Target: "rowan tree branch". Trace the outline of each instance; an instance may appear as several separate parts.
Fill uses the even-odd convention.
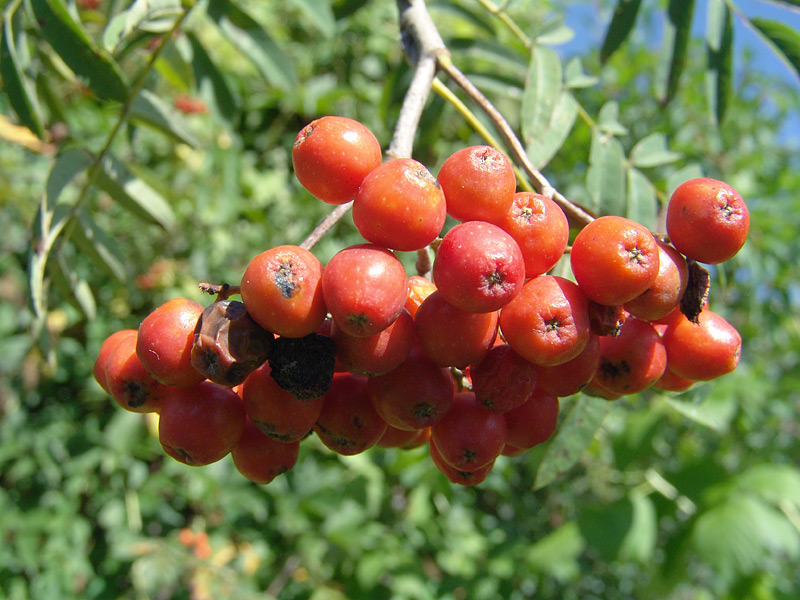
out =
[[[448,53],[436,27],[427,15],[427,10],[422,0],[398,0],[399,22],[402,43],[405,54],[414,68],[411,84],[406,92],[394,130],[392,141],[385,154],[392,158],[411,158],[413,151],[413,144],[420,118],[430,92],[436,71],[438,55]],[[306,249],[310,249],[348,212],[353,202],[335,207],[299,245]]]

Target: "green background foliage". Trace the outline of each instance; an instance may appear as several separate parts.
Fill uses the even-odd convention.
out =
[[[747,200],[752,219],[750,240],[736,259],[712,269],[711,306],[743,332],[743,359],[735,373],[682,394],[645,393],[610,404],[579,395],[562,400],[562,422],[553,441],[516,459],[501,458],[485,483],[475,489],[452,486],[434,469],[426,451],[371,450],[354,458],[334,456],[312,437],[303,444],[297,467],[265,487],[247,482],[227,459],[197,470],[166,458],[146,418],[120,410],[91,378],[92,364],[103,339],[117,329],[133,327],[159,303],[179,295],[201,301],[197,281],[238,282],[250,257],[273,245],[300,242],[329,209],[302,189],[292,175],[290,149],[298,129],[317,116],[335,114],[360,119],[387,148],[411,72],[402,53],[395,4],[389,1],[307,0],[250,3],[213,0],[203,2],[14,0],[4,2],[0,54],[0,207],[3,225],[0,249],[0,598],[532,598],[787,599],[800,595],[800,426],[800,272],[800,157],[797,134],[786,133],[799,114],[797,75],[800,37],[790,20],[749,19],[734,2],[601,2],[590,18],[610,25],[597,46],[567,44],[575,33],[563,20],[582,4],[469,0],[430,2],[429,9],[458,65],[499,107],[555,188],[598,214],[624,214],[659,231],[661,207],[676,184],[699,173],[729,181]],[[435,172],[450,152],[482,140],[448,101],[433,93],[422,117],[413,155]],[[740,24],[753,24],[781,70],[761,71],[738,42]],[[322,261],[360,238],[347,218],[314,248]],[[212,554],[199,555],[178,540],[181,529],[208,532]],[[185,114],[175,109],[188,98],[204,102],[207,112]],[[704,34],[690,34],[703,10]]]

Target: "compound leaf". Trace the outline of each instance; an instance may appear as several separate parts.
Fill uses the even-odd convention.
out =
[[[175,225],[175,217],[171,207],[163,197],[143,180],[131,173],[125,165],[111,155],[107,155],[101,164],[100,169],[95,180],[95,184],[104,191],[116,202],[122,207],[143,219],[159,225],[168,230]]]
[[[20,25],[21,13],[17,12],[12,15],[7,10],[4,16],[3,30],[0,34],[0,75],[3,81],[3,89],[7,96],[11,106],[22,124],[29,128],[39,138],[44,138],[44,128],[35,89],[24,75],[25,64],[22,57],[26,55],[27,43],[24,28]]]
[[[232,123],[238,111],[239,99],[235,94],[222,73],[217,67],[201,43],[192,33],[186,34],[192,47],[192,65],[194,72],[194,77],[200,94],[209,105],[212,111],[219,117],[227,122]]]
[[[546,46],[537,45],[532,49],[522,100],[522,119],[521,126],[523,138],[526,144],[541,137],[551,119],[560,96],[562,85],[562,70],[560,58],[554,50]]]
[[[627,205],[626,216],[630,219],[642,224],[652,230],[655,230],[658,201],[652,185],[647,177],[640,171],[631,165],[627,170]]]
[[[86,280],[70,269],[63,256],[57,256],[57,260],[52,261],[50,265],[50,272],[52,280],[54,284],[63,297],[67,299],[79,309],[90,321],[96,317],[97,307],[95,298],[90,286]]]
[[[601,48],[600,56],[601,62],[606,62],[610,57],[624,42],[632,31],[641,2],[641,0],[618,0],[614,12],[613,16]]]
[[[169,136],[178,141],[195,147],[200,144],[184,118],[175,110],[156,95],[147,89],[143,89],[132,102],[129,113],[132,120],[151,127]]]
[[[674,96],[677,90],[679,80],[686,62],[694,4],[694,0],[669,0],[667,12],[667,19],[665,23],[662,52],[662,60],[659,66],[662,76],[658,95],[664,103],[668,103]]]
[[[723,121],[731,94],[732,84],[733,36],[732,12],[724,0],[709,0],[706,34],[706,43],[707,61],[705,77],[707,102],[712,116],[718,125]]]
[[[96,46],[83,29],[73,19],[64,3],[60,0],[29,0],[43,36],[70,69],[100,98],[124,102],[128,94],[128,89],[118,65],[104,50]]]
[[[46,313],[46,297],[45,274],[47,262],[55,241],[62,232],[70,218],[72,210],[68,204],[59,202],[62,192],[73,179],[87,169],[93,161],[91,155],[83,149],[73,148],[65,151],[56,158],[49,172],[45,192],[41,197],[40,204],[33,227],[33,240],[29,262],[29,282],[31,298],[35,314],[41,318]]]
[[[593,204],[592,208],[598,215],[624,214],[626,201],[625,190],[625,160],[623,147],[619,140],[614,137],[595,129],[593,133],[586,182],[587,188]]]
[[[567,90],[563,90],[557,102],[546,129],[527,145],[526,151],[532,162],[539,168],[544,167],[562,146],[573,127],[578,114],[578,105],[572,94]]]
[[[72,232],[71,240],[94,264],[103,269],[119,280],[123,280],[125,276],[125,270],[122,262],[113,249],[113,243],[109,237],[90,217],[85,211],[78,216],[78,226]]]
[[[229,0],[210,0],[207,11],[209,15],[229,41],[246,57],[251,60],[262,75],[273,85],[286,91],[293,89],[297,84],[297,76],[292,62],[282,51],[270,35],[249,15]]]
[[[596,398],[592,398],[582,395],[576,396],[570,409],[547,448],[536,474],[534,489],[539,489],[549,484],[562,475],[574,465],[590,444],[603,421],[608,410],[608,402]]]
[[[785,23],[775,21],[766,19],[755,18],[750,21],[759,32],[768,42],[779,57],[793,70],[796,77],[800,78],[800,33]]]
[[[336,32],[336,20],[332,9],[330,0],[290,0],[304,15],[307,19],[323,36],[328,39],[332,38]]]
[[[631,163],[638,167],[645,168],[659,166],[674,162],[683,157],[680,153],[673,152],[668,149],[666,136],[661,133],[653,133],[641,139],[631,150],[630,157]]]

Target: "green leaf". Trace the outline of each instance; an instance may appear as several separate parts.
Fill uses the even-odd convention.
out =
[[[187,93],[194,86],[194,73],[190,61],[182,50],[188,46],[185,39],[181,37],[166,44],[155,63],[154,67],[162,76],[168,82],[173,86]]]
[[[578,114],[578,105],[572,94],[567,90],[563,90],[559,98],[546,129],[527,145],[526,151],[533,163],[539,168],[543,168],[563,145],[572,129]]]
[[[596,128],[593,133],[586,182],[587,189],[592,201],[592,208],[597,215],[620,215],[626,212],[626,180],[624,150],[619,140],[600,131]]]
[[[580,573],[578,558],[584,549],[585,545],[576,521],[569,521],[551,533],[526,548],[523,558],[525,565],[535,571],[548,574],[558,580],[563,581],[572,579]]]
[[[571,89],[576,89],[590,87],[594,85],[598,82],[598,77],[587,75],[583,69],[582,63],[579,57],[574,57],[567,62],[564,71],[564,86]]]
[[[580,458],[583,453],[588,447],[602,423],[608,410],[608,405],[606,401],[579,395],[573,400],[569,411],[559,427],[553,439],[549,442],[543,459],[538,468],[534,484],[534,489],[539,489],[551,483],[571,468]]]
[[[69,266],[62,256],[58,256],[57,260],[50,262],[50,270],[53,282],[63,298],[66,299],[76,306],[89,320],[93,320],[96,316],[97,312],[97,307],[95,298],[90,286],[86,280],[73,271],[69,271]]]
[[[200,145],[185,119],[174,109],[149,90],[143,89],[132,102],[129,113],[131,120],[151,127],[167,135],[180,142],[196,147]]]
[[[557,15],[556,17],[544,23],[540,29],[534,35],[537,44],[556,45],[563,44],[573,39],[575,34],[574,30],[565,24],[563,15]]]
[[[607,101],[601,108],[598,114],[597,122],[600,130],[611,135],[620,136],[628,135],[628,130],[619,120],[619,106],[617,102],[613,101]]]
[[[758,18],[753,18],[751,22],[759,32],[763,36],[785,64],[794,71],[795,76],[800,77],[800,34],[788,24],[771,20]]]
[[[330,39],[336,34],[336,22],[331,5],[330,0],[290,0],[303,14],[306,18],[325,38]]]
[[[619,558],[624,561],[634,561],[644,565],[652,560],[657,540],[658,525],[655,507],[649,497],[643,494],[632,492],[629,497],[633,508],[633,514],[632,525],[624,539],[619,551]]]
[[[616,559],[645,563],[651,559],[655,548],[657,528],[655,508],[647,496],[639,493],[633,493],[610,504],[597,504],[588,506],[580,512],[578,523],[582,534],[588,545],[595,549],[605,560],[612,561]]]
[[[618,0],[601,49],[600,56],[601,62],[606,62],[615,51],[622,45],[629,35],[633,28],[641,2],[641,0]]]
[[[30,0],[41,34],[69,68],[100,98],[124,102],[128,94],[128,90],[119,67],[105,51],[95,45],[83,29],[72,18],[68,10],[61,0]]]
[[[142,180],[131,173],[126,166],[109,154],[103,161],[95,181],[96,185],[105,192],[122,207],[143,219],[159,225],[168,230],[173,228],[175,221],[175,216],[169,204],[158,192]]]
[[[681,74],[685,65],[691,31],[691,27],[694,5],[694,0],[669,0],[663,38],[662,57],[659,67],[661,73],[658,96],[664,103],[668,103],[675,95]]]
[[[295,88],[297,84],[297,76],[293,64],[267,32],[251,17],[237,6],[230,0],[210,0],[208,7],[208,14],[232,44],[238,48],[246,58],[252,61],[261,74],[273,85],[285,91]]]
[[[541,137],[542,132],[546,129],[551,119],[561,92],[562,82],[562,70],[560,58],[554,50],[545,46],[537,45],[532,49],[522,102],[522,118],[521,127],[523,138],[526,144]]]
[[[214,63],[198,39],[193,34],[189,33],[188,38],[191,44],[193,56],[192,63],[196,83],[199,92],[210,108],[218,117],[229,123],[233,122],[238,112],[239,106],[239,100],[221,72]]]
[[[679,397],[666,394],[661,395],[667,404],[681,414],[694,422],[718,431],[726,431],[735,413],[737,406],[734,398],[721,394],[709,396],[705,398],[695,392],[694,394],[684,395]]]
[[[121,260],[113,249],[113,242],[105,232],[93,222],[88,213],[82,212],[78,218],[79,226],[72,231],[71,240],[93,263],[106,271],[121,282],[125,277],[125,270]]]
[[[165,33],[171,29],[177,16],[183,11],[180,0],[135,0],[127,9],[111,18],[103,33],[103,44],[110,51],[114,52],[122,41],[136,31],[145,31],[151,33]]]
[[[667,197],[671,197],[674,191],[679,185],[688,180],[693,178],[702,177],[704,173],[701,166],[696,163],[692,163],[675,171],[668,176],[667,181]]]
[[[627,198],[626,217],[647,227],[648,229],[655,230],[658,207],[658,201],[652,185],[649,179],[636,168],[629,166],[627,170]]]
[[[7,9],[4,15],[3,29],[0,35],[0,76],[3,82],[3,90],[6,94],[12,108],[22,124],[29,128],[39,139],[44,137],[43,121],[35,88],[24,74],[27,61],[23,60],[27,53],[27,38],[21,22],[22,15],[21,11],[17,11],[12,14]]]
[[[631,163],[640,168],[646,168],[665,165],[676,161],[682,158],[682,154],[673,152],[668,149],[666,136],[661,133],[652,133],[639,141],[631,150],[630,157]]]
[[[706,41],[707,63],[705,77],[707,102],[712,116],[718,125],[723,122],[731,94],[732,86],[733,35],[732,12],[724,0],[709,0],[706,33]]]
[[[758,570],[770,552],[783,553],[792,558],[800,554],[800,538],[790,524],[779,512],[748,494],[733,494],[725,501],[700,515],[694,525],[691,540],[699,555],[716,569],[719,575],[724,579],[750,574]]]
[[[46,286],[45,281],[46,267],[50,253],[56,240],[69,220],[72,210],[68,204],[59,203],[60,196],[68,184],[78,175],[86,170],[92,162],[92,156],[83,149],[73,148],[62,152],[55,160],[48,175],[45,191],[41,198],[39,208],[33,227],[33,241],[29,261],[29,282],[31,298],[35,314],[40,318],[46,314]]]
[[[785,464],[772,464],[766,463],[749,468],[743,473],[735,477],[734,482],[736,486],[750,491],[765,500],[778,505],[786,501],[791,502],[800,507],[800,471],[796,466]]]

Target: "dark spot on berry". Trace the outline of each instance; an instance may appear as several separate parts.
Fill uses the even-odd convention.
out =
[[[129,381],[124,383],[124,396],[128,399],[127,402],[128,406],[132,408],[138,408],[144,405],[149,396],[148,390],[145,386],[137,382]]]
[[[282,261],[275,273],[275,283],[280,290],[283,297],[287,298],[291,298],[294,294],[297,287],[294,270],[291,261]]]
[[[605,376],[610,379],[614,379],[630,375],[631,371],[630,367],[627,362],[623,360],[618,362],[613,362],[602,358],[599,369],[603,374]]]

